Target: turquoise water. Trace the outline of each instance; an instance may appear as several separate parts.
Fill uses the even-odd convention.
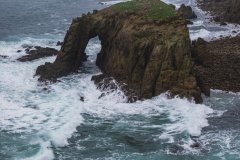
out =
[[[7,55],[9,58],[0,58],[0,160],[19,160],[23,159],[34,160],[71,160],[92,159],[107,160],[111,159],[124,160],[128,159],[145,160],[200,160],[204,159],[209,160],[235,160],[240,159],[240,127],[239,106],[240,102],[239,93],[227,93],[223,91],[212,91],[212,98],[204,98],[204,104],[199,105],[177,98],[169,99],[163,94],[151,99],[130,104],[126,103],[126,98],[120,90],[114,91],[99,99],[102,92],[98,90],[91,80],[92,75],[99,74],[99,70],[95,65],[96,56],[101,48],[100,41],[96,38],[91,40],[86,50],[89,58],[80,69],[78,73],[62,78],[60,82],[46,86],[37,81],[37,77],[33,77],[36,67],[46,62],[53,62],[55,57],[45,58],[31,62],[21,63],[15,60],[25,52],[17,53],[19,49],[23,50],[23,44],[54,47],[60,49],[54,45],[57,41],[62,40],[72,18],[94,9],[106,7],[106,5],[101,5],[98,0],[55,0],[49,1],[41,0],[24,1],[12,0],[6,1],[0,0],[0,55]],[[191,28],[190,33],[195,36],[197,31],[201,37],[202,29]],[[200,145],[195,148],[190,147],[196,143]],[[80,97],[84,97],[84,102],[80,101]]]

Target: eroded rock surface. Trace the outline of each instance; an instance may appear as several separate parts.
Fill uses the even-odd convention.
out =
[[[47,63],[37,68],[36,75],[40,75],[40,80],[54,80],[59,77],[64,76],[79,69],[80,63],[86,59],[85,49],[90,39],[94,37],[98,36],[103,47],[97,57],[97,64],[104,74],[102,77],[113,77],[118,81],[126,83],[129,90],[133,90],[138,99],[153,97],[169,90],[172,95],[179,95],[182,97],[194,98],[196,102],[202,102],[201,92],[196,81],[195,75],[193,72],[193,65],[191,57],[191,43],[189,37],[188,29],[186,25],[186,21],[181,17],[177,16],[173,8],[157,0],[140,0],[132,2],[126,2],[135,7],[142,7],[138,10],[129,8],[123,11],[125,3],[115,6],[74,19],[66,35],[61,49],[54,63]],[[158,8],[150,6],[151,5],[164,5]],[[101,76],[95,79],[101,80]],[[170,14],[166,16],[165,12]],[[130,4],[136,2],[138,4]]]

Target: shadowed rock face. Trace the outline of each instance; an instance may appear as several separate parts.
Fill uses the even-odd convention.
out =
[[[117,11],[112,8],[108,8],[96,13],[85,15],[80,18],[74,19],[65,37],[63,45],[54,63],[48,63],[38,67],[36,74],[40,76],[40,80],[54,80],[59,77],[64,76],[78,69],[81,64],[86,58],[85,49],[88,43],[89,39],[98,36],[103,47],[97,57],[97,64],[105,76],[100,77],[113,77],[120,82],[126,83],[129,90],[134,90],[134,94],[139,98],[150,98],[164,92],[169,91],[173,95],[179,95],[182,97],[194,98],[197,103],[202,101],[200,90],[196,82],[195,75],[192,73],[193,65],[191,61],[191,45],[188,31],[185,20],[177,16],[170,17],[165,19],[157,20],[152,20],[145,17],[143,12]]]
[[[240,24],[240,1],[238,0],[198,0],[198,2],[200,6],[204,11],[208,11],[215,17],[214,20],[217,21],[222,22],[226,21],[229,22],[236,23]]]

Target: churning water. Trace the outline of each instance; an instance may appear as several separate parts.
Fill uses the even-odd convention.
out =
[[[57,41],[62,39],[73,17],[78,16],[82,13],[105,7],[113,3],[113,1],[87,0],[29,0],[0,0],[0,55],[7,55],[7,58],[0,57],[0,160],[17,160],[21,159],[34,160],[49,160],[54,159],[66,160],[97,159],[101,160],[110,159],[124,160],[128,159],[147,160],[153,159],[160,160],[200,160],[204,159],[215,160],[221,159],[232,160],[240,159],[240,108],[240,95],[236,93],[226,93],[222,91],[212,91],[212,98],[205,98],[203,105],[192,103],[186,100],[177,98],[169,99],[163,94],[148,100],[140,101],[130,104],[126,103],[126,98],[120,90],[114,91],[99,99],[102,92],[98,90],[91,80],[92,75],[101,73],[95,65],[96,56],[101,48],[99,39],[91,39],[86,51],[90,58],[84,63],[84,67],[80,68],[79,72],[60,79],[58,83],[47,85],[40,84],[34,76],[36,68],[43,63],[54,61],[55,57],[45,58],[31,62],[22,63],[15,60],[26,53],[17,53],[17,50],[24,50],[23,45],[33,45],[53,47],[58,48],[54,45]],[[203,13],[197,8],[199,17],[190,28],[190,32],[193,39],[199,36],[207,39],[216,37],[222,33],[231,34],[231,25],[224,29],[214,24],[208,23]],[[195,6],[195,2],[188,0],[167,0],[178,5],[182,2]],[[219,31],[211,31],[212,24]],[[83,96],[85,101],[80,101]],[[198,147],[193,148],[194,143]]]

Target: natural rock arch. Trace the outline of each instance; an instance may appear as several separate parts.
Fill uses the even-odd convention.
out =
[[[64,76],[78,69],[85,57],[86,57],[85,50],[90,38],[98,36],[101,42],[102,46],[101,52],[97,55],[97,64],[105,76],[103,77],[111,76],[127,84],[130,89],[135,91],[136,95],[140,98],[150,98],[164,92],[169,91],[174,95],[179,95],[182,97],[194,97],[196,102],[202,102],[201,92],[197,84],[193,70],[193,66],[191,58],[191,44],[188,31],[185,20],[180,17],[176,16],[163,21],[150,21],[140,14],[133,12],[115,12],[112,8],[108,8],[96,13],[84,15],[80,18],[74,19],[65,37],[63,45],[54,63],[53,64],[47,63],[37,68],[36,74],[40,76],[40,80],[55,80],[59,77]]]

